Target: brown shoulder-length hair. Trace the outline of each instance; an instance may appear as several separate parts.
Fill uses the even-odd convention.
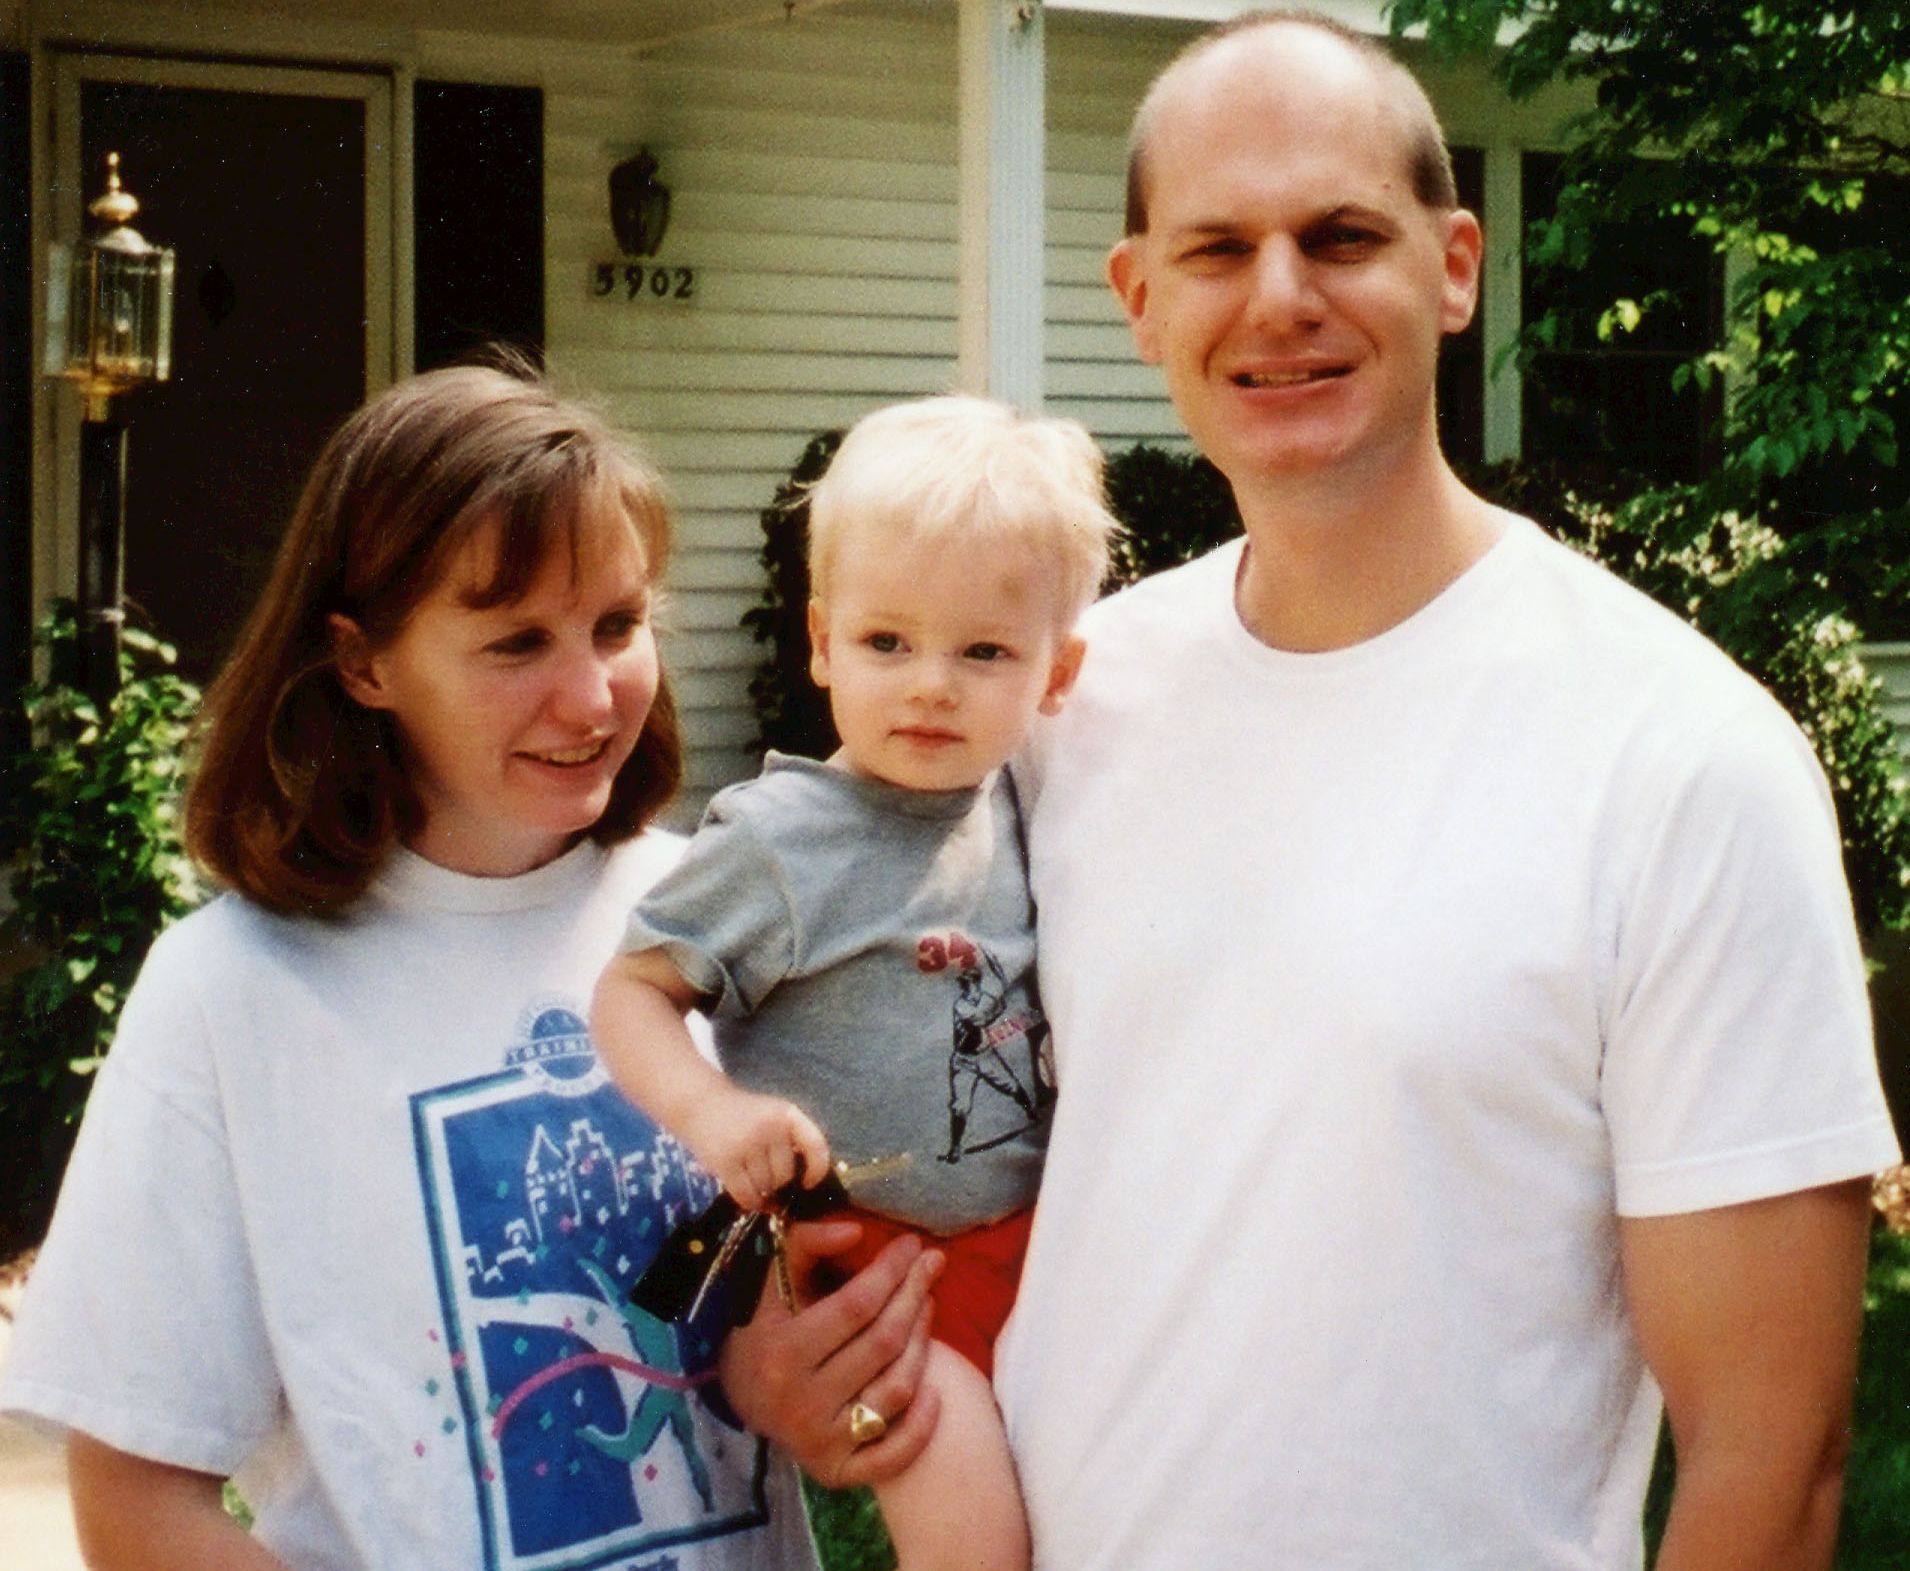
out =
[[[474,599],[481,606],[505,605],[527,592],[552,550],[566,549],[575,570],[598,530],[634,527],[653,581],[667,564],[671,530],[660,477],[594,414],[560,398],[526,365],[439,369],[400,383],[365,405],[331,438],[315,464],[278,553],[269,582],[203,705],[197,764],[185,803],[187,845],[197,861],[218,880],[273,911],[335,915],[364,891],[397,842],[423,827],[423,807],[407,775],[391,718],[353,702],[336,676],[328,617],[341,614],[356,623],[373,649],[387,645],[480,529],[496,525],[500,540],[492,579]],[[614,782],[610,804],[587,834],[603,845],[629,838],[672,796],[683,774],[680,739],[671,694],[661,683],[635,749]]]

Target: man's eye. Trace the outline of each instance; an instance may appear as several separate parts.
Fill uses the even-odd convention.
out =
[[[1188,247],[1182,258],[1190,262],[1224,262],[1247,254],[1249,248],[1245,242],[1234,238],[1218,238]]]
[[[971,660],[986,662],[994,662],[1009,658],[1012,652],[1004,646],[988,642],[981,642],[968,646],[964,652],[964,657]]]
[[[1308,235],[1305,248],[1310,254],[1325,256],[1329,259],[1347,259],[1367,254],[1383,242],[1384,237],[1374,230],[1355,225],[1330,225]]]

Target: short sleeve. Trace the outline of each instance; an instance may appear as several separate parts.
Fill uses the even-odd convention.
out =
[[[800,943],[785,876],[780,863],[751,824],[728,810],[719,796],[676,865],[636,904],[620,947],[625,954],[655,948],[664,951],[717,1017],[751,1015],[768,993],[791,972]]]
[[[1613,1148],[1618,1211],[1633,1216],[1682,1213],[1792,1192],[1875,1172],[1896,1160],[1896,1141],[1878,1082],[1865,980],[1830,794],[1805,740],[1773,704],[1739,716],[1710,739],[1653,821],[1639,826],[1619,925],[1607,1014],[1601,1094]]]
[[[193,950],[172,941],[176,933],[161,938],[126,1003],[118,1035],[87,1108],[47,1239],[33,1270],[0,1384],[0,1407],[43,1425],[82,1431],[125,1451],[186,1468],[229,1475],[271,1432],[280,1413],[280,1386],[264,1325],[221,1117],[207,1021],[187,975]]]

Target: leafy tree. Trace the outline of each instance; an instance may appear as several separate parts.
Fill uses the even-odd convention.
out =
[[[1756,517],[1784,548],[1740,578],[1720,621],[1767,621],[1776,605],[1846,613],[1869,637],[1910,634],[1910,476],[1899,463],[1902,425],[1910,409],[1910,205],[1910,0],[1395,0],[1390,12],[1396,32],[1420,24],[1438,51],[1489,50],[1504,27],[1509,41],[1492,55],[1492,71],[1514,98],[1560,82],[1589,90],[1591,106],[1575,123],[1557,212],[1533,225],[1526,255],[1533,266],[1581,268],[1614,224],[1669,216],[1734,265],[1724,341],[1694,353],[1676,372],[1681,386],[1725,390],[1713,464],[1700,477],[1647,489],[1633,505],[1674,545],[1680,527],[1696,535],[1722,516]],[[1674,304],[1660,292],[1609,302],[1597,329],[1606,339],[1644,332]],[[1566,327],[1556,316],[1527,327],[1525,355],[1556,344]]]

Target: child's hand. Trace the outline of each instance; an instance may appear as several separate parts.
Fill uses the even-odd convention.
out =
[[[800,1168],[808,1186],[820,1181],[830,1168],[829,1146],[819,1127],[796,1105],[780,1098],[735,1089],[723,1097],[706,1099],[692,1125],[684,1129],[685,1142],[699,1161],[744,1209],[765,1208],[777,1192],[795,1178]]]

